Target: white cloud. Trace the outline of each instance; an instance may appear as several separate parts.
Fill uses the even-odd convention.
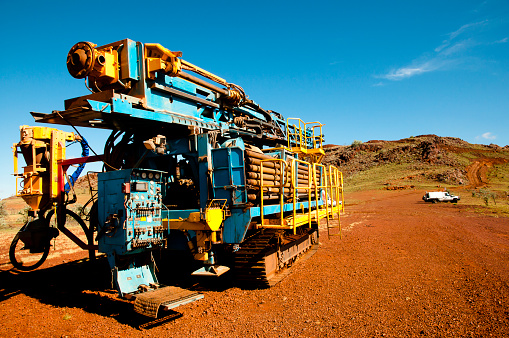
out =
[[[376,77],[394,81],[406,79],[418,75],[429,72],[449,69],[468,60],[468,50],[480,44],[472,38],[468,38],[456,42],[455,39],[469,31],[471,31],[487,24],[488,20],[465,24],[455,31],[448,34],[449,38],[443,41],[439,46],[434,49],[434,53],[418,59],[414,60],[411,64],[392,70],[386,74],[381,76]],[[508,41],[508,38],[500,40],[496,43],[504,43]]]
[[[445,48],[450,45],[450,41],[446,40],[444,40],[440,46],[434,49],[434,51],[438,53],[439,52]]]
[[[420,65],[404,67],[390,71],[389,73],[383,76],[383,78],[390,80],[396,80],[394,81],[405,79],[403,78],[408,78],[413,76],[434,70],[434,68],[429,68],[429,63],[425,63]]]
[[[495,41],[494,43],[496,44],[503,43],[507,43],[509,39],[507,38],[509,37],[506,37],[500,40]]]
[[[472,28],[475,27],[484,25],[488,23],[488,20],[483,20],[483,21],[472,23],[466,24],[461,27],[457,30],[455,32],[449,33],[449,37],[451,41],[452,40],[456,38],[458,36],[462,34]]]
[[[466,40],[464,40],[442,49],[438,55],[439,56],[449,56],[463,51],[468,49],[475,45],[475,43],[470,39]]]
[[[494,135],[490,132],[486,132],[481,135],[482,138],[489,140],[494,140],[498,137],[495,135]]]
[[[388,73],[380,77],[389,80],[397,81],[405,79],[417,75],[429,72],[440,70],[444,70],[456,63],[456,60],[451,60],[445,59],[441,57],[435,57],[428,60],[420,61],[416,61],[411,65],[392,70]]]

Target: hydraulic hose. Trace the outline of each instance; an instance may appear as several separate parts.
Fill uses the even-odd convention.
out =
[[[82,172],[85,166],[85,163],[81,163],[76,169],[73,174],[69,177],[69,183],[66,183],[65,187],[64,188],[65,192],[70,192],[71,188],[69,184],[70,182],[73,187],[75,182],[78,178]],[[89,156],[89,146],[87,142],[83,137],[80,142],[82,148],[82,152],[81,156],[84,157]]]

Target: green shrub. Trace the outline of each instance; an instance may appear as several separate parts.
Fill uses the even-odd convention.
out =
[[[477,197],[483,200],[486,206],[490,205],[489,204],[489,201],[491,198],[496,206],[496,193],[489,190],[490,189],[484,188],[482,188],[477,191],[472,192],[472,196],[475,197]]]
[[[359,140],[354,140],[351,145],[351,147],[355,147],[354,148],[359,146],[363,144],[363,142]]]

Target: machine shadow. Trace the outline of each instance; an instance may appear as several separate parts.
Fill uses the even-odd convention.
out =
[[[24,294],[29,297],[37,299],[42,303],[58,307],[80,308],[87,312],[97,314],[102,316],[115,318],[118,322],[135,327],[143,323],[139,314],[134,313],[132,304],[117,297],[116,292],[111,286],[111,277],[106,259],[102,257],[93,261],[81,260],[29,272],[20,272],[14,269],[0,272],[0,279],[2,283],[0,289],[0,302],[19,294]]]
[[[111,283],[112,277],[108,263],[105,256],[100,256],[94,260],[85,259],[28,272],[21,272],[14,269],[0,271],[0,303],[20,293],[46,304],[58,307],[80,308],[87,312],[107,317],[115,318],[118,322],[136,328],[153,320],[153,319],[137,314],[133,308],[133,302],[120,298]],[[198,267],[190,255],[185,253],[161,251],[153,253],[158,270],[157,274],[160,284],[176,286],[197,291],[223,291],[235,285],[231,271],[219,277],[195,277],[190,274]],[[162,316],[166,316],[179,313],[171,310],[162,312]]]

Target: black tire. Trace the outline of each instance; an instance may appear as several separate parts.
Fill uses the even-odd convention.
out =
[[[437,203],[437,201],[438,200],[434,199],[433,198],[432,203]]]
[[[10,246],[9,253],[9,257],[12,265],[17,269],[21,271],[30,271],[36,269],[42,265],[48,256],[51,245],[50,241],[45,245],[42,254],[35,263],[30,265],[25,263],[16,255],[17,251],[16,248],[18,244],[19,240],[19,234],[26,226],[25,224],[15,236]]]
[[[24,262],[18,257],[16,257],[20,250],[16,250],[19,243],[19,236],[20,232],[24,230],[28,223],[27,222],[20,230],[16,235],[13,240],[10,247],[9,252],[9,257],[12,264],[15,268],[21,271],[31,271],[36,269],[44,263],[48,256],[51,245],[51,237],[48,241],[44,246],[41,256],[36,258],[38,260],[33,264],[28,264]],[[71,217],[78,222],[86,234],[88,242],[93,241],[93,229],[91,232],[89,229],[81,218],[77,214],[70,210],[66,208],[66,217],[63,224],[59,226],[64,226],[67,216]],[[50,221],[54,214],[54,210],[50,210],[45,217],[49,227]],[[94,252],[89,254],[92,256],[95,256],[95,249]]]

